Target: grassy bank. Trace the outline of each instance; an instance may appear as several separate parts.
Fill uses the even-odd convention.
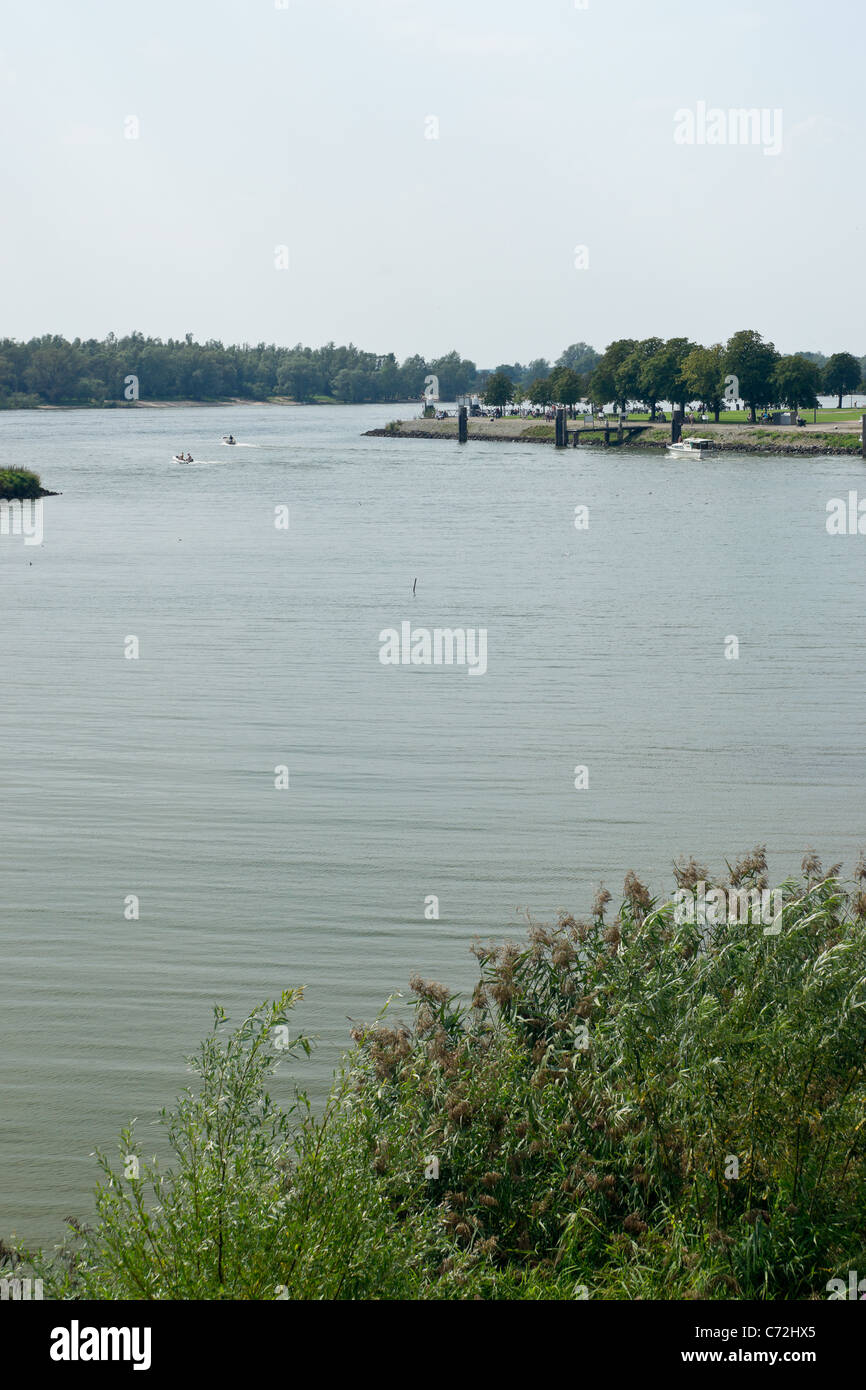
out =
[[[0,499],[5,500],[38,498],[44,494],[39,476],[31,471],[6,469],[0,471]]]
[[[627,875],[618,912],[602,889],[585,919],[564,915],[551,927],[531,926],[526,941],[475,947],[480,973],[471,1000],[462,1000],[438,983],[414,979],[414,1025],[381,1018],[353,1032],[355,1044],[320,1116],[300,1096],[294,1110],[280,1111],[267,1096],[274,1063],[310,1049],[307,1040],[289,1032],[298,990],[256,1010],[231,1034],[221,1011],[192,1065],[199,1081],[164,1118],[175,1157],[170,1173],[145,1160],[132,1129],[122,1134],[116,1160],[102,1156],[94,1219],[73,1225],[69,1243],[58,1259],[30,1256],[49,1297],[112,1299],[340,1299],[596,1298],[825,1299],[828,1280],[866,1266],[866,865],[848,888],[809,855],[800,880],[785,882],[769,933],[752,903],[707,924],[689,906],[710,874],[692,861],[675,869],[680,902],[656,902],[633,874]],[[756,892],[767,885],[765,852],[759,848],[730,869],[722,888]]]

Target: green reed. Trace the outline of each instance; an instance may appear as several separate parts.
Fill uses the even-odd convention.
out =
[[[141,1159],[132,1130],[122,1134],[118,1163],[103,1156],[93,1224],[76,1223],[59,1257],[28,1256],[51,1296],[67,1298],[821,1298],[831,1276],[866,1265],[866,865],[848,886],[809,855],[800,880],[783,883],[778,931],[768,932],[753,913],[715,923],[686,920],[629,874],[617,914],[603,889],[583,920],[564,914],[550,927],[530,923],[526,940],[475,946],[481,972],[471,999],[462,1000],[437,983],[414,978],[412,1024],[395,1020],[390,1006],[369,1026],[360,1027],[322,1115],[314,1114],[302,1093],[288,1112],[272,1104],[266,1086],[275,1062],[310,1049],[307,1038],[288,1035],[288,1016],[301,990],[256,1010],[231,1034],[221,1010],[193,1065],[200,1082],[164,1117],[175,1160],[165,1173]],[[760,847],[729,870],[728,888],[766,888],[766,856]],[[692,862],[675,866],[677,887],[691,893],[708,872]]]

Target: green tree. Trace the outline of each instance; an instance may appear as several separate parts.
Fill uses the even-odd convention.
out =
[[[781,356],[775,367],[774,375],[777,398],[795,411],[801,406],[811,408],[817,405],[817,394],[820,388],[821,372],[818,365],[801,354]]]
[[[351,369],[345,368],[337,373],[332,385],[333,393],[337,400],[346,403],[358,403],[370,399],[369,392],[370,384],[366,373],[359,369]]]
[[[550,363],[545,359],[536,359],[527,364],[524,375],[524,379],[530,382],[537,379],[549,377],[550,371]]]
[[[616,373],[616,379],[619,392],[623,397],[646,404],[654,420],[658,397],[652,388],[653,384],[651,376],[647,369],[650,363],[663,346],[661,338],[654,337],[637,342],[633,350],[624,360]]]
[[[321,390],[321,376],[314,362],[299,354],[293,354],[279,370],[276,384],[277,394],[286,395],[299,402],[310,402]]]
[[[625,402],[620,390],[621,380],[618,376],[619,370],[634,351],[637,345],[634,339],[623,339],[612,342],[608,347],[590,375],[589,388],[590,395],[594,405],[601,406],[609,402],[615,402],[624,410]]]
[[[451,352],[431,362],[429,371],[438,377],[441,400],[453,400],[459,395],[466,394],[474,384],[477,374],[476,364],[468,359],[462,359],[456,351]]]
[[[0,395],[4,395],[11,394],[16,388],[16,381],[17,375],[14,361],[8,356],[0,354]]]
[[[496,371],[488,379],[484,388],[484,399],[487,404],[495,407],[504,408],[508,401],[513,399],[514,393],[514,386],[510,378],[504,372]]]
[[[56,404],[73,398],[75,385],[80,374],[80,357],[70,344],[60,337],[48,337],[43,339],[31,354],[26,376],[27,386],[50,403]]]
[[[534,405],[545,406],[552,404],[554,398],[551,378],[547,376],[541,376],[532,380],[526,391],[527,397]]]
[[[503,363],[497,365],[494,369],[494,373],[502,373],[510,379],[514,384],[515,388],[522,382],[526,380],[526,369],[518,362],[513,364]]]
[[[592,372],[601,359],[601,355],[591,346],[583,342],[578,342],[567,347],[557,360],[555,366],[559,368],[569,368],[584,377]]]
[[[825,393],[838,396],[838,408],[841,409],[843,395],[853,393],[860,383],[861,371],[859,360],[849,352],[840,352],[832,355],[827,362],[823,375],[823,385]]]
[[[425,377],[431,372],[424,357],[420,355],[415,355],[408,358],[401,364],[400,371],[401,392],[404,399],[409,400],[415,400],[423,395]]]
[[[684,359],[681,372],[685,390],[689,397],[700,401],[705,408],[712,411],[717,424],[724,399],[725,381],[725,347],[718,342],[710,347],[694,347]]]
[[[573,411],[575,405],[582,398],[583,388],[582,378],[578,373],[567,367],[554,371],[551,375],[551,391],[556,402],[568,407]]]
[[[828,359],[826,355],[817,351],[802,351],[793,355],[803,357],[809,361],[817,364],[819,368],[823,370],[826,365]]]
[[[643,399],[651,405],[653,416],[657,402],[667,400],[674,406],[679,402],[683,405],[686,389],[682,379],[682,365],[692,346],[686,338],[677,338],[662,342],[657,339],[646,341],[659,344],[657,349],[644,357],[639,374],[640,392]]]
[[[726,373],[737,377],[738,394],[749,407],[751,423],[755,423],[757,407],[765,407],[775,400],[775,388],[774,371],[779,355],[773,343],[764,341],[761,335],[755,330],[742,330],[733,335],[727,345],[725,356]]]

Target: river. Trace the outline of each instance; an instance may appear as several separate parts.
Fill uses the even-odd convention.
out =
[[[472,938],[520,933],[526,918],[587,909],[600,879],[616,893],[629,867],[669,893],[671,860],[685,852],[724,870],[724,859],[766,841],[774,883],[795,869],[808,846],[850,868],[864,839],[864,536],[829,536],[826,502],[866,486],[861,459],[735,456],[697,463],[636,452],[365,438],[362,432],[414,407],[184,408],[0,413],[0,466],[33,467],[59,496],[44,499],[42,544],[0,535],[0,759],[3,866],[0,932],[0,1234],[53,1243],[67,1215],[89,1216],[97,1147],[110,1148],[121,1126],[135,1115],[148,1153],[156,1114],[189,1081],[184,1066],[220,1001],[234,1017],[293,983],[308,987],[296,1022],[319,1040],[313,1058],[292,1071],[320,1102],[354,1020],[370,1019],[415,970],[463,989],[473,981]],[[487,669],[382,664],[379,633],[402,626],[486,630]],[[195,456],[189,468],[171,462],[179,448]],[[579,506],[588,507],[588,529],[574,526]]]

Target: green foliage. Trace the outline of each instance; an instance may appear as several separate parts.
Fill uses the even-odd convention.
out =
[[[774,367],[774,382],[778,400],[796,410],[800,407],[815,408],[818,404],[817,394],[821,386],[821,371],[817,364],[799,354],[795,354],[781,357]],[[859,381],[859,364],[857,364],[857,378]]]
[[[511,398],[524,395],[533,382],[550,379],[566,383],[553,397],[570,406],[576,378],[595,405],[646,401],[651,409],[660,399],[682,403],[683,393],[715,410],[719,396],[718,357],[721,347],[700,348],[685,338],[612,341],[602,356],[587,343],[577,342],[564,349],[552,370],[548,359],[499,364],[492,374],[452,350],[433,360],[416,354],[400,363],[393,353],[379,354],[331,342],[315,349],[299,343],[289,348],[263,343],[226,346],[214,339],[198,344],[191,335],[165,341],[135,332],[118,339],[112,332],[102,340],[47,335],[24,342],[0,338],[0,409],[31,408],[41,405],[126,405],[127,377],[136,376],[141,400],[258,400],[285,396],[297,401],[386,402],[421,400],[427,375],[438,377],[440,400],[447,401],[472,391],[483,392],[493,377],[505,376],[512,384]],[[773,371],[779,355],[753,329],[735,334],[724,350],[724,371],[739,375],[741,392],[750,405],[765,406],[776,400]],[[840,396],[857,388],[866,363],[845,352],[829,357],[808,351],[795,356],[816,363],[822,371],[822,389]]]
[[[189,333],[183,340],[148,338],[137,332],[119,339],[110,333],[104,340],[68,340],[54,334],[24,342],[0,339],[0,409],[28,406],[126,404],[127,376],[137,376],[141,400],[256,400],[285,395],[302,402],[323,398],[348,402],[420,399],[426,374],[437,374],[443,400],[470,389],[478,374],[475,364],[454,351],[430,362],[417,355],[399,364],[393,353],[382,355],[330,342],[315,350],[300,344],[287,348],[267,344],[227,346],[212,339],[200,345]]]
[[[556,361],[555,368],[569,368],[582,377],[592,372],[600,360],[600,354],[591,346],[583,342],[578,342],[567,347]]]
[[[728,342],[725,359],[726,372],[737,377],[740,396],[750,408],[750,418],[754,423],[756,410],[775,403],[776,390],[774,373],[779,357],[774,344],[765,342],[759,333],[753,330],[745,330],[734,334]]]
[[[830,357],[823,370],[823,386],[827,394],[838,396],[838,406],[841,410],[843,395],[856,391],[862,376],[860,361],[850,352],[839,352]]]
[[[554,397],[554,384],[551,376],[540,376],[533,378],[525,390],[526,397],[536,406],[546,406],[553,403]]]
[[[724,398],[726,368],[725,363],[725,349],[720,343],[708,348],[694,347],[683,360],[681,373],[684,387],[690,398],[700,401],[707,410],[712,410],[717,423]]]
[[[302,1102],[292,1118],[268,1101],[265,1082],[275,1056],[270,1039],[300,992],[256,1010],[226,1042],[218,1040],[223,1014],[194,1064],[202,1085],[165,1118],[179,1166],[165,1178],[144,1164],[140,1180],[125,1180],[104,1160],[94,1228],[78,1227],[73,1245],[54,1263],[30,1257],[53,1296],[109,1298],[730,1298],[795,1299],[823,1296],[828,1278],[863,1264],[866,1221],[866,864],[849,890],[812,855],[803,862],[804,879],[783,884],[778,932],[766,932],[752,904],[716,923],[692,911],[697,883],[711,876],[693,861],[676,866],[677,902],[659,902],[629,873],[616,917],[602,888],[587,919],[563,915],[548,929],[531,923],[527,941],[475,946],[481,974],[470,1001],[416,976],[413,1025],[387,1017],[353,1030],[355,1045],[320,1117]],[[761,847],[728,870],[727,893],[766,889],[766,857]],[[120,1158],[135,1150],[132,1134],[123,1135]]]
[[[11,469],[0,470],[0,499],[13,499],[38,498],[42,491],[40,476],[31,471]]]
[[[484,388],[484,400],[488,405],[503,408],[514,396],[514,385],[511,379],[503,372],[497,371],[488,378]]]
[[[653,416],[659,395],[658,382],[658,369],[659,355],[664,345],[662,339],[654,337],[637,343],[616,374],[618,392],[625,399],[633,401],[647,401],[650,412]]]
[[[583,398],[583,379],[573,370],[566,367],[555,369],[551,375],[550,385],[553,398],[557,404],[572,407]]]
[[[631,339],[620,339],[610,344],[592,372],[588,384],[588,389],[591,401],[599,409],[609,402],[614,402],[624,410],[630,382],[624,381],[621,372],[622,367],[632,356],[637,346],[636,341]]]

